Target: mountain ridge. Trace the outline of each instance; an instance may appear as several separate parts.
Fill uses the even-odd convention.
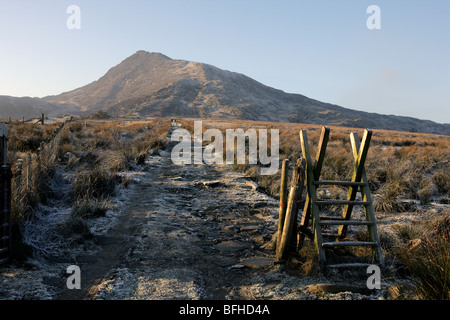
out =
[[[140,50],[111,68],[99,79],[79,88],[57,95],[44,97],[39,101],[60,108],[64,106],[68,110],[78,109],[79,112],[92,113],[101,110],[116,116],[138,117],[159,116],[177,117],[220,118],[282,122],[292,122],[394,130],[431,133],[450,135],[450,124],[441,124],[431,121],[402,116],[386,115],[355,110],[309,98],[301,94],[289,93],[265,85],[241,73],[224,70],[209,64],[184,60],[172,59],[161,53]]]

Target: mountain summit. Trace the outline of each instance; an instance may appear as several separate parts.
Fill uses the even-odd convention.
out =
[[[172,72],[176,67],[173,60],[159,53],[150,53],[143,51],[139,51],[127,58],[118,65],[112,68],[103,76],[99,79],[85,86],[79,88],[56,96],[46,97],[45,100],[51,102],[56,102],[76,105],[83,111],[95,111],[106,108],[125,100],[150,94],[161,89],[174,79]]]
[[[242,74],[228,71],[203,63],[172,59],[160,53],[151,53],[141,50],[132,55],[110,70],[98,80],[77,89],[57,95],[43,98],[45,102],[75,106],[83,112],[105,111],[117,116],[130,116],[137,117],[156,116],[179,117],[214,117],[263,121],[292,122],[386,129],[446,134],[450,134],[450,125],[412,118],[363,112],[349,109],[311,99],[299,94],[290,94],[264,85]]]

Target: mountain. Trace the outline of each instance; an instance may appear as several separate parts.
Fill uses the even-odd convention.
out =
[[[101,110],[116,116],[146,117],[151,116],[184,117],[214,117],[266,121],[293,122],[358,127],[366,127],[376,129],[389,129],[443,134],[450,135],[450,124],[440,124],[430,121],[413,118],[357,111],[312,99],[299,94],[290,94],[264,85],[242,74],[228,71],[203,63],[172,59],[160,53],[151,53],[144,51],[138,51],[111,69],[98,80],[77,89],[54,96],[44,97],[42,101],[53,104],[77,107],[80,111],[91,113]]]

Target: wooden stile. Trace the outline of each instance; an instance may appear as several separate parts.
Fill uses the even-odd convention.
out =
[[[319,148],[314,162],[312,162],[306,130],[300,130],[300,140],[302,148],[302,152],[306,162],[306,170],[305,174],[306,178],[307,196],[302,218],[299,228],[301,234],[299,246],[303,245],[304,237],[307,236],[313,238],[318,254],[321,270],[326,264],[326,255],[324,249],[336,247],[355,246],[367,246],[372,247],[374,254],[381,265],[384,264],[372,201],[370,190],[364,166],[367,155],[372,134],[372,130],[366,129],[360,146],[357,133],[352,133],[350,136],[354,161],[354,171],[351,181],[334,181],[320,180],[320,174],[324,158],[330,130],[328,127],[323,127],[319,144]],[[346,200],[322,200],[317,198],[317,189],[319,185],[334,185],[345,186],[349,188]],[[367,226],[369,235],[369,241],[343,241],[349,225],[360,225]],[[336,217],[324,217],[320,216],[320,206],[326,206],[329,205],[343,205],[344,207],[342,218]],[[351,220],[352,209],[356,205],[364,206],[365,220]],[[322,232],[322,226],[332,226],[334,225],[340,226],[338,233]],[[363,199],[361,200],[355,200],[357,194],[359,188]],[[324,241],[324,237],[334,237],[336,241]],[[309,231],[308,226],[309,219],[312,221],[312,231]],[[354,265],[362,265],[360,262]]]

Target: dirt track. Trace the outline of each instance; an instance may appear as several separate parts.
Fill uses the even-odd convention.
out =
[[[250,180],[242,174],[231,170],[229,166],[191,165],[175,165],[170,159],[170,148],[148,156],[144,170],[139,173],[139,179],[125,190],[120,212],[111,228],[97,224],[95,228],[104,228],[107,233],[97,233],[93,239],[75,248],[65,248],[71,254],[28,262],[25,268],[6,268],[0,275],[3,286],[0,296],[5,299],[62,299],[66,300],[95,299],[154,299],[159,300],[196,299],[377,299],[384,296],[383,291],[361,294],[343,289],[336,293],[311,290],[318,283],[331,282],[324,277],[304,277],[299,270],[272,263],[275,252],[273,237],[277,228],[278,202],[248,185]],[[66,268],[74,263],[81,269],[81,290],[66,288]]]
[[[270,241],[276,229],[277,202],[245,184],[246,178],[241,174],[218,167],[203,165],[174,165],[167,150],[157,155],[148,156],[145,173],[140,182],[132,186],[131,196],[125,205],[125,210],[114,227],[105,236],[97,237],[97,243],[100,247],[97,256],[80,256],[82,281],[82,290],[63,290],[58,299],[212,299],[243,298],[236,289],[247,283],[249,273],[255,268],[262,269],[270,267],[274,251],[260,248]]]

